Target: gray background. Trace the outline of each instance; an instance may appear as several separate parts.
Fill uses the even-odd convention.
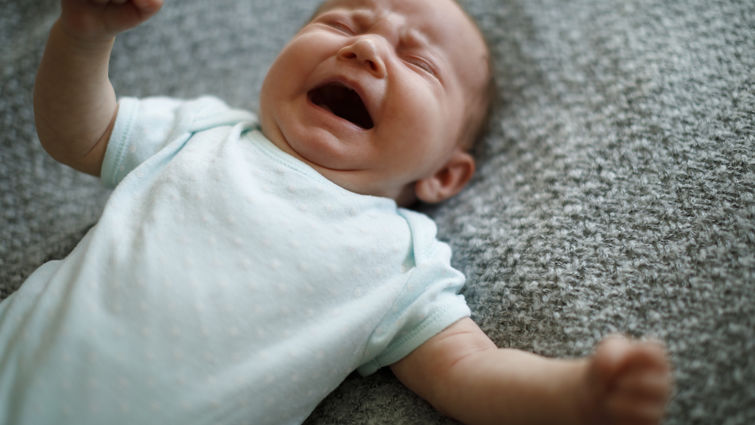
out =
[[[455,248],[454,264],[470,278],[465,290],[476,320],[500,346],[520,348],[551,356],[585,356],[603,335],[614,332],[656,336],[667,343],[674,360],[676,388],[666,424],[755,424],[755,138],[754,134],[755,2],[726,0],[468,0],[463,3],[477,17],[495,52],[502,104],[481,147],[479,173],[461,196],[428,211],[437,219],[442,237]],[[64,256],[97,218],[108,195],[94,180],[55,163],[40,149],[33,125],[31,88],[48,29],[59,11],[56,0],[0,0],[0,297],[7,297],[41,262]],[[233,105],[255,109],[261,81],[275,54],[312,12],[315,1],[169,0],[158,16],[144,26],[118,37],[111,65],[111,77],[119,94],[138,96],[162,94],[190,97],[208,93],[220,96]],[[388,424],[451,423],[401,386],[386,370],[368,378],[351,377],[314,412],[309,424],[352,423]]]

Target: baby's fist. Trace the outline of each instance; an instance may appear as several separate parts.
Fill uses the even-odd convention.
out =
[[[119,33],[134,27],[144,22],[157,13],[163,4],[163,0],[61,0],[62,8],[61,23],[68,34],[84,41],[100,41],[109,40]]]

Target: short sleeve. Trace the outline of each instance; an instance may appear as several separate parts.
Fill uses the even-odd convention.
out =
[[[396,301],[374,332],[368,344],[368,352],[376,353],[372,358],[358,368],[361,375],[371,374],[380,368],[397,362],[434,336],[457,321],[472,314],[464,298],[459,292],[465,283],[465,276],[450,265],[451,250],[448,245],[436,239],[436,228],[434,222],[424,215],[408,211],[402,211],[412,230],[414,265]]]
[[[103,162],[101,176],[104,185],[111,188],[117,185],[120,180],[138,165],[151,156],[167,143],[176,126],[178,119],[177,113],[183,101],[176,99],[160,97],[146,99],[124,98],[119,100],[116,119]]]
[[[102,183],[108,187],[114,187],[131,171],[147,159],[175,140],[189,137],[191,133],[215,125],[246,120],[255,121],[254,115],[245,111],[231,109],[219,99],[208,96],[187,100],[164,97],[155,97],[140,99],[125,97],[120,99],[116,119],[103,162],[101,176]]]

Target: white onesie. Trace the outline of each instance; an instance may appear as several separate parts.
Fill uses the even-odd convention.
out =
[[[355,368],[365,375],[401,359],[433,335],[470,313],[459,291],[465,279],[450,266],[450,248],[437,240],[435,224],[424,215],[397,207],[393,200],[351,193],[326,179],[310,167],[279,150],[258,131],[254,114],[229,108],[217,99],[207,97],[187,102],[167,98],[123,99],[101,171],[104,184],[115,188],[100,219],[65,260],[45,263],[0,308],[0,424],[298,424]]]

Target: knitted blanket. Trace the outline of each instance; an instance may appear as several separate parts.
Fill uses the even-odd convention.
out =
[[[501,102],[479,151],[479,170],[469,187],[451,201],[425,210],[437,220],[441,237],[454,247],[454,264],[469,277],[464,292],[476,320],[498,345],[565,357],[587,355],[604,335],[619,332],[635,336],[650,335],[665,341],[673,359],[676,387],[665,424],[755,424],[755,2],[740,0],[465,0],[463,5],[477,18],[494,51]],[[109,194],[95,180],[58,164],[41,149],[34,128],[32,109],[33,80],[48,31],[59,11],[58,0],[0,0],[0,297],[7,297],[42,262],[65,256],[97,219]],[[234,106],[256,109],[261,82],[276,53],[310,15],[316,4],[313,0],[264,1],[260,0],[169,1],[152,21],[118,38],[111,63],[111,78],[119,95],[219,96]],[[387,370],[368,377],[351,376],[313,412],[307,424],[454,424],[399,384]]]

